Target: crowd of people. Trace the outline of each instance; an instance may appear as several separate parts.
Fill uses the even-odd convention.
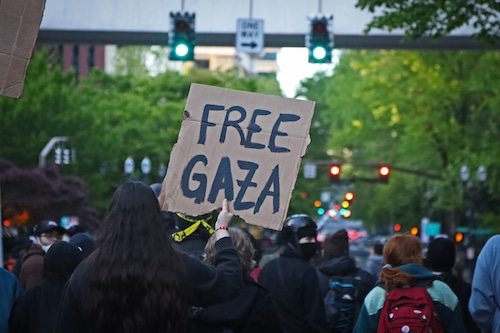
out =
[[[317,243],[317,225],[311,217],[301,214],[288,216],[277,238],[277,252],[263,256],[256,241],[250,233],[237,226],[229,228],[233,215],[224,199],[219,210],[197,216],[161,211],[158,201],[158,190],[141,182],[130,181],[121,185],[115,192],[96,238],[82,230],[73,233],[51,220],[40,221],[33,229],[34,242],[25,255],[19,257],[11,272],[0,268],[0,333],[133,332],[183,332],[220,333],[241,332],[297,333],[316,332],[354,333],[388,332],[395,328],[399,332],[416,332],[416,325],[427,325],[432,331],[453,333],[500,332],[500,293],[499,264],[496,258],[500,245],[500,236],[494,236],[487,243],[479,255],[471,286],[454,274],[456,244],[446,238],[433,238],[424,254],[420,238],[409,234],[395,234],[384,243],[374,243],[365,267],[359,267],[349,252],[349,237],[346,230],[339,230]],[[415,319],[400,315],[408,307]]]

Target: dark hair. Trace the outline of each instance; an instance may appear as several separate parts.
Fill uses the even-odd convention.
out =
[[[380,242],[376,242],[372,245],[374,253],[375,254],[380,255],[384,254],[383,253],[384,244],[383,244]]]
[[[185,298],[182,291],[185,278],[185,271],[180,257],[170,244],[167,235],[163,232],[161,212],[157,198],[150,187],[140,182],[126,182],[117,189],[112,199],[108,213],[103,222],[101,234],[96,243],[96,250],[89,256],[87,274],[89,281],[89,290],[86,297],[84,307],[86,318],[93,332],[119,332],[123,333],[140,332],[156,333],[163,332],[178,332],[182,330],[187,307]]]

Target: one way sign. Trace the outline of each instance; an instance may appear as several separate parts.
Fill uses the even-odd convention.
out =
[[[237,52],[258,54],[262,52],[263,49],[264,35],[263,27],[265,22],[261,19],[238,19],[237,23],[236,46]]]

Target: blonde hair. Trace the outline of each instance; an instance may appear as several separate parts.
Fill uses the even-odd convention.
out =
[[[386,290],[389,290],[390,284],[398,284],[407,285],[411,284],[413,280],[413,276],[396,268],[399,266],[412,263],[423,265],[422,245],[420,239],[417,237],[408,233],[392,236],[384,246],[383,253],[384,262],[388,267],[383,268],[380,274],[380,278],[381,282],[384,282]]]
[[[235,228],[229,228],[228,230],[233,244],[239,255],[241,267],[244,274],[250,274],[251,270],[255,267],[255,262],[253,261],[254,249],[250,238],[243,230]],[[205,257],[204,261],[208,264],[213,265],[215,264],[215,255],[216,251],[215,247],[216,239],[215,234],[209,238],[205,247]]]

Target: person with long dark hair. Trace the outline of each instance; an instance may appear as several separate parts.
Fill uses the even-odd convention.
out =
[[[165,332],[183,332],[186,323],[189,306],[206,306],[230,299],[238,294],[242,284],[242,279],[239,255],[233,246],[227,228],[233,216],[228,210],[227,200],[223,201],[222,209],[218,216],[216,224],[216,266],[212,267],[173,249],[164,230],[162,215],[156,196],[150,187],[140,182],[126,182],[119,187],[113,196],[108,213],[103,222],[102,230],[98,238],[94,252],[79,265],[68,282],[60,305],[55,333],[78,332],[102,333],[107,332],[125,333],[140,332],[156,333]]]

